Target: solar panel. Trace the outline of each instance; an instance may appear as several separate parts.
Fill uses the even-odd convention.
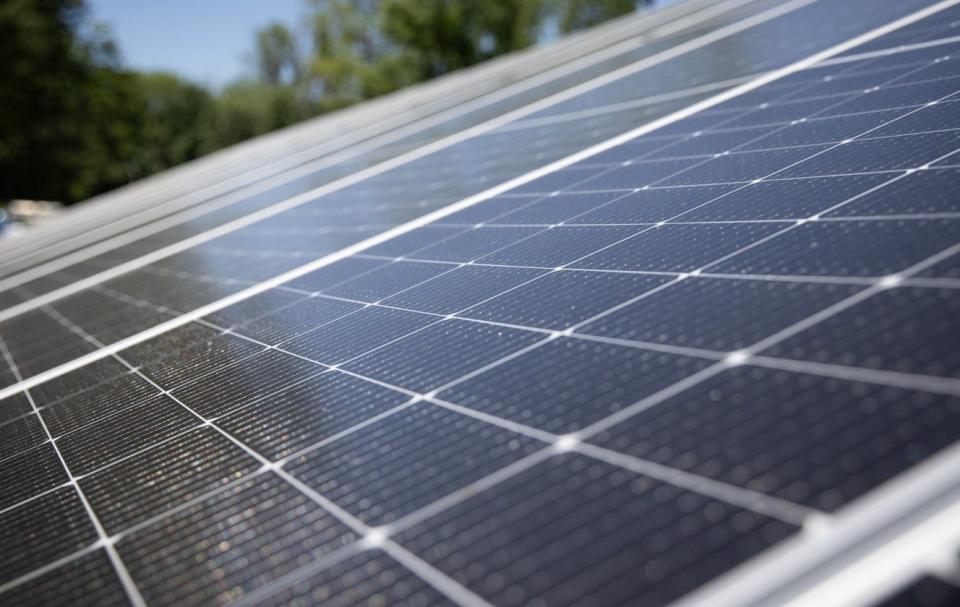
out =
[[[449,141],[436,134],[410,135],[411,149],[330,165],[334,171],[287,182],[282,173],[258,193],[211,199],[200,212],[170,208],[154,219],[119,223],[88,240],[64,226],[62,236],[77,239],[50,258],[29,248],[5,269],[0,326],[0,602],[59,605],[79,595],[96,604],[329,604],[602,605],[890,604],[953,599],[960,540],[958,286],[960,208],[956,196],[960,135],[957,2],[703,2],[696,25],[591,66],[590,71],[506,108],[496,104],[438,129],[468,129]],[[216,176],[195,175],[165,187],[219,187]]]

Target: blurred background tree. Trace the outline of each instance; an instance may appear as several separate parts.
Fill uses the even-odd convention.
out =
[[[107,30],[93,23],[84,0],[2,0],[0,8],[0,98],[0,200],[27,198],[74,202],[266,132],[419,82],[633,11],[647,0],[305,0],[302,27],[293,29],[281,23],[267,24],[254,35],[254,74],[215,93],[170,73],[141,73],[125,68]]]

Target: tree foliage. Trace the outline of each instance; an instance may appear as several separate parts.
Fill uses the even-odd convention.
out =
[[[305,14],[299,30],[272,22],[254,34],[254,76],[231,84],[217,94],[168,73],[138,73],[124,68],[108,32],[91,22],[84,0],[2,0],[0,8],[0,132],[0,200],[21,197],[73,202],[263,133],[535,44],[549,32],[568,32],[634,10],[639,0],[305,0]]]
[[[534,0],[385,0],[382,5],[384,35],[398,47],[411,55],[417,79],[427,79],[478,63],[489,58],[517,49],[525,48],[534,42],[543,12],[542,2]]]
[[[286,27],[279,23],[273,23],[257,32],[256,37],[257,58],[260,80],[269,85],[280,85],[298,81],[300,77],[300,65],[299,54],[295,37]]]
[[[113,52],[111,46],[80,30],[86,16],[81,0],[8,0],[0,4],[0,80],[0,167],[0,189],[6,197],[31,196],[40,198],[71,199],[87,196],[97,187],[109,187],[124,180],[122,168],[103,165],[96,156],[122,156],[130,149],[127,137],[134,129],[130,121],[130,108],[136,95],[130,76],[112,68]]]

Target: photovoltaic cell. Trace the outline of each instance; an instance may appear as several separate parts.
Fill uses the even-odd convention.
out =
[[[17,550],[4,552],[0,560],[3,566],[0,575],[0,583],[5,583],[92,544],[96,538],[96,534],[73,487],[64,487],[52,492],[44,494],[28,502],[22,507],[5,510],[0,516],[0,539],[4,546],[16,546]]]
[[[955,417],[960,411],[957,398],[863,383],[746,366],[724,373],[602,432],[593,440],[612,449],[798,503],[829,512],[909,467],[912,463],[953,443],[960,435]]]
[[[338,607],[353,605],[367,597],[376,597],[377,602],[385,604],[403,604],[424,607],[450,604],[446,598],[381,551],[375,550],[352,555],[312,575],[305,576],[276,594],[267,596],[253,603],[257,605],[272,606],[322,603]]]
[[[706,367],[707,361],[685,356],[561,337],[439,393],[438,398],[553,433],[562,434],[582,429]]]
[[[377,526],[390,523],[484,477],[530,454],[542,444],[536,440],[442,409],[418,403],[409,408],[370,424],[350,436],[292,459],[287,469],[292,474],[320,493],[326,495],[366,524]]]
[[[229,487],[212,497],[183,509],[131,533],[118,543],[117,550],[141,585],[145,601],[162,603],[205,602],[227,602],[242,595],[243,591],[294,569],[305,560],[323,557],[351,541],[351,531],[309,499],[275,477],[270,475]]]
[[[129,604],[126,595],[110,561],[103,549],[90,552],[15,587],[5,593],[4,599],[11,605],[30,605],[54,607],[75,601],[79,597],[88,602],[106,607],[121,607]]]
[[[484,594],[493,604],[522,605],[535,598],[548,604],[571,605],[583,600],[595,600],[603,604],[621,604],[637,601],[663,605],[795,531],[791,526],[577,455],[564,455],[542,463],[404,533],[399,539],[462,585]],[[709,525],[709,551],[698,548],[692,539],[706,533]],[[554,555],[551,559],[541,558],[544,553]]]
[[[410,398],[403,393],[347,374],[332,371],[308,378],[266,398],[260,399],[230,411],[218,420],[220,426],[269,459],[276,460],[307,449],[382,415],[388,414],[409,402]]]
[[[950,583],[931,576],[926,576],[916,581],[902,591],[882,602],[881,607],[946,607],[960,600],[960,587]]]

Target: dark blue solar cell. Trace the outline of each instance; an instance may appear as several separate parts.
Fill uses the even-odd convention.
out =
[[[422,579],[379,550],[363,550],[340,560],[315,562],[300,571],[287,583],[271,587],[269,596],[256,601],[257,607],[288,607],[292,605],[309,605],[321,602],[338,606],[358,604],[410,605],[420,607],[443,607],[451,604],[448,599]]]
[[[314,328],[361,309],[361,304],[320,297],[308,297],[302,301],[274,312],[250,323],[234,328],[234,332],[251,337],[269,345],[275,345]]]
[[[29,413],[12,419],[0,425],[0,458],[7,458],[37,446],[49,439],[39,418],[35,413]]]
[[[666,271],[683,272],[692,271],[783,229],[784,224],[774,223],[731,223],[727,224],[668,224],[647,230],[640,234],[572,264],[571,268],[639,271]]]
[[[4,550],[0,557],[0,584],[4,584],[20,576],[53,562],[93,543],[98,537],[73,486],[62,488],[8,510],[0,512],[0,534],[6,546],[16,546],[17,550]]]
[[[501,215],[540,199],[542,195],[533,194],[525,196],[513,195],[496,197],[485,200],[437,220],[437,224],[459,224],[472,225],[489,221]]]
[[[445,320],[343,365],[344,369],[390,384],[418,392],[424,392],[435,389],[544,338],[540,333],[457,320]]]
[[[920,374],[960,378],[960,354],[956,346],[960,328],[960,298],[954,289],[895,288],[886,290],[830,317],[770,348],[766,354],[810,361]]]
[[[590,440],[605,447],[759,492],[825,510],[833,510],[868,491],[960,438],[960,398],[839,379],[746,366],[730,369],[616,425]]]
[[[783,76],[779,79],[764,86],[742,93],[713,107],[727,109],[738,108],[742,111],[750,110],[763,103],[768,103],[778,100],[789,99],[796,95],[801,94],[805,87],[809,86],[822,77],[821,72],[825,74],[835,72],[840,68],[818,66]]]
[[[0,429],[7,422],[17,419],[33,411],[33,407],[30,401],[22,391],[10,396],[0,401]],[[37,401],[40,406],[46,403],[41,401]],[[70,396],[69,392],[63,396]]]
[[[231,411],[218,420],[218,425],[266,457],[275,461],[332,438],[375,416],[383,414],[409,401],[409,397],[403,393],[336,371],[329,371],[292,384],[278,392]]]
[[[923,277],[946,278],[951,279],[960,278],[960,254],[954,254],[932,265],[917,275]]]
[[[381,266],[369,272],[362,274],[335,287],[328,289],[325,294],[368,302],[374,302],[451,270],[452,266],[441,264],[410,261],[400,261]]]
[[[546,271],[521,268],[508,268],[481,266],[464,266],[405,291],[395,296],[386,298],[382,304],[438,314],[449,314],[457,312],[535,278]]]
[[[5,459],[0,464],[0,512],[17,504],[67,483],[69,479],[54,447],[54,442],[49,441]]]
[[[902,84],[894,84],[858,95],[846,102],[829,109],[823,114],[828,114],[862,112],[903,107],[915,106],[945,98],[960,91],[960,78],[947,78],[928,82],[913,82]]]
[[[160,389],[137,375],[130,373],[100,384],[95,387],[42,408],[40,412],[52,436],[57,437],[90,423],[123,410],[160,393]]]
[[[923,107],[911,112],[873,132],[872,136],[882,136],[908,134],[960,128],[960,101],[948,101],[929,106]]]
[[[876,606],[879,607],[951,607],[960,603],[960,586],[948,582],[929,575],[922,577]]]
[[[307,484],[367,524],[377,526],[390,523],[466,486],[475,481],[506,466],[546,445],[527,437],[427,403],[418,403],[290,461],[285,468]]]
[[[485,263],[550,268],[558,267],[576,260],[613,243],[628,237],[637,232],[637,228],[612,226],[596,227],[576,227],[560,226],[555,228],[542,231],[538,234],[514,245],[480,259],[480,263]]]
[[[887,110],[854,115],[846,115],[827,118],[816,117],[783,126],[766,136],[744,146],[741,150],[759,150],[771,148],[833,143],[860,135],[903,114],[901,110]]]
[[[158,396],[144,401],[117,414],[63,435],[57,439],[57,446],[72,474],[76,476],[84,475],[197,426],[203,422],[178,403],[166,396]]]
[[[94,362],[38,385],[30,390],[34,400],[39,407],[49,405],[82,392],[93,388],[98,385],[130,372],[129,368],[113,358],[106,358]],[[29,411],[30,407],[24,395],[22,393],[0,401],[0,411],[9,404],[15,408],[15,400],[23,399]],[[141,346],[134,346],[123,351],[126,359],[131,360],[131,354]],[[140,345],[145,346],[155,340],[149,340]],[[173,329],[168,335],[177,332]],[[0,422],[4,416],[0,414]]]
[[[337,364],[365,353],[437,321],[437,317],[418,313],[379,307],[370,307],[295,338],[282,345],[284,349],[307,358],[326,364]]]
[[[123,351],[123,359],[129,363],[137,366],[137,371],[166,390],[187,383],[198,376],[205,374],[248,357],[263,350],[264,346],[234,335],[224,334],[202,341],[180,344],[175,338],[180,330],[173,330],[132,348]],[[192,323],[183,327],[198,326]]]
[[[960,224],[957,220],[918,220],[885,221],[819,221],[806,223],[712,267],[712,272],[762,274],[855,276],[882,276],[899,272],[957,243]]]
[[[582,193],[562,193],[555,196],[549,196],[537,202],[493,220],[490,224],[536,224],[543,225],[556,224],[577,217],[576,223],[580,223],[579,216],[607,202],[618,198],[620,194],[610,193]]]
[[[654,184],[702,161],[702,157],[678,159],[639,161],[628,166],[613,169],[592,179],[579,184],[571,190],[578,191],[605,190],[629,190]]]
[[[780,149],[751,152],[736,152],[712,158],[699,165],[663,181],[658,185],[685,185],[742,182],[763,178],[811,156],[822,150],[825,146],[807,146],[799,148]]]
[[[287,574],[308,562],[315,561],[350,543],[356,536],[349,528],[289,484],[269,473],[259,475],[169,514],[124,537],[116,543],[116,548],[143,596],[150,604],[215,604],[229,602]]]
[[[702,186],[678,188],[653,188],[627,194],[594,210],[577,217],[570,223],[597,224],[644,223],[653,223],[670,219],[713,200],[722,195],[733,190],[737,186]]]
[[[202,415],[210,417],[220,415],[231,409],[278,391],[288,384],[322,372],[323,367],[291,355],[271,349],[199,376],[173,390],[172,394],[181,402]]]
[[[902,81],[901,79],[918,68],[914,65],[897,65],[883,66],[879,64],[875,69],[859,72],[847,73],[841,70],[817,82],[812,83],[802,90],[802,96],[807,97],[814,97],[830,95],[841,93],[862,93],[867,89],[884,85],[892,85]]]
[[[759,107],[749,113],[738,115],[731,120],[722,123],[723,128],[743,127],[781,123],[787,123],[791,121],[809,117],[841,102],[848,97],[840,94],[817,99],[809,99],[787,100],[769,104],[765,107]]]
[[[567,270],[555,271],[464,311],[459,316],[505,323],[559,330],[581,322],[639,295],[668,281],[669,277],[663,276]]]
[[[563,190],[606,170],[605,168],[572,166],[546,175],[512,189],[510,193],[530,193],[534,192],[547,194],[556,191]]]
[[[749,511],[583,456],[567,454],[552,458],[465,500],[398,535],[400,543],[492,604],[512,607],[531,604],[570,606],[593,602],[602,605],[664,605],[791,534],[794,527]]]
[[[834,216],[838,217],[935,213],[960,213],[960,173],[959,169],[929,169],[916,172],[906,176],[826,214],[827,217]]]
[[[936,168],[945,167],[951,167],[956,168],[960,167],[960,150],[953,152],[930,164],[929,166]]]
[[[939,51],[942,55],[924,66],[919,68],[915,67],[896,81],[899,83],[913,82],[920,83],[948,78],[956,78],[960,72],[960,57],[956,54],[957,46],[952,46],[952,54],[948,55],[946,51],[942,49]],[[952,35],[957,35],[957,30],[948,33]]]
[[[589,161],[595,163],[619,163],[642,158],[673,143],[677,137],[661,137],[658,130],[655,135],[646,136],[638,138],[591,156]]]
[[[411,257],[422,259],[462,262],[474,261],[487,254],[515,243],[537,232],[539,228],[497,227],[484,226],[477,228],[471,229],[422,250],[414,252]]]
[[[10,605],[55,606],[69,604],[81,597],[89,604],[101,607],[127,607],[130,603],[112,563],[105,550],[101,548],[82,555],[14,586],[0,595],[0,602]]]
[[[320,268],[284,284],[292,287],[310,292],[323,290],[387,263],[387,260],[355,257],[349,257]]]
[[[617,338],[716,350],[735,350],[755,343],[855,293],[860,287],[823,284],[701,278],[693,277],[664,288],[583,327],[579,332]]]
[[[671,157],[706,156],[720,153],[737,148],[778,128],[774,126],[765,125],[765,126],[713,131],[707,131],[701,134],[686,138],[682,141],[665,148],[659,152],[658,156]]]
[[[795,177],[844,174],[861,172],[918,168],[960,148],[960,132],[946,132],[899,136],[854,141],[837,146],[811,159],[795,165],[777,174],[778,177]]]
[[[281,289],[269,289],[263,292],[202,317],[212,323],[227,328],[253,321],[280,308],[284,308],[304,299],[304,294]]]
[[[794,179],[780,180],[776,179],[746,185],[699,208],[694,209],[680,217],[679,221],[724,221],[804,219],[849,200],[893,178],[893,176],[881,174],[871,174],[811,179]]]
[[[542,345],[438,394],[438,398],[550,432],[562,434],[579,430],[612,414],[710,365],[707,360],[573,338],[560,338]]]
[[[365,254],[393,257],[406,255],[437,243],[442,240],[462,232],[463,228],[440,225],[428,225],[394,237],[384,242],[364,250]]]
[[[79,482],[81,488],[108,534],[113,535],[124,531],[135,525],[178,506],[195,497],[219,488],[257,470],[260,466],[259,462],[213,428],[201,427],[194,429],[85,477]]]
[[[728,108],[724,109],[711,109],[697,113],[691,116],[659,128],[654,132],[658,135],[664,135],[691,134],[700,131],[716,128],[735,117],[742,115],[744,108]]]

